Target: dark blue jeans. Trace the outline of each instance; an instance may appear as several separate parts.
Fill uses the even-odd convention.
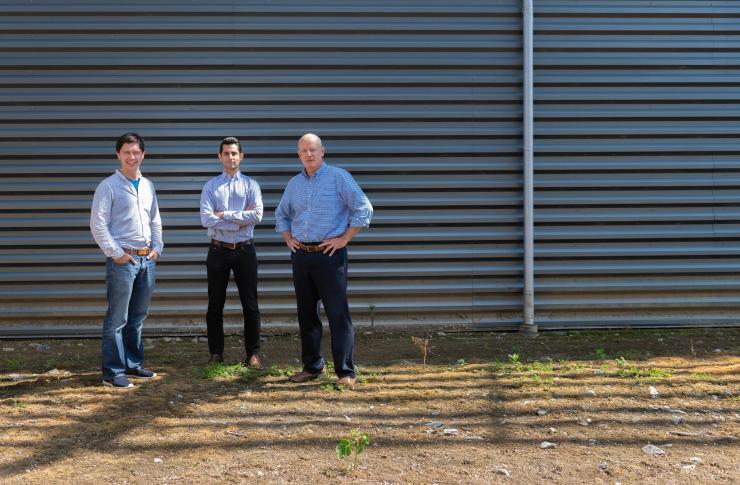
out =
[[[346,293],[348,261],[346,247],[335,252],[332,257],[321,252],[309,253],[299,249],[291,255],[293,271],[293,278],[297,301],[298,319],[301,337],[303,369],[309,372],[317,372],[324,368],[325,362],[321,354],[321,344],[323,329],[319,314],[319,300],[323,303],[325,313],[329,322],[331,337],[331,346],[336,374],[340,377],[356,375],[353,361],[354,337]]]
[[[257,287],[257,277],[258,264],[254,244],[234,249],[210,246],[207,258],[208,298],[208,307],[206,317],[209,349],[210,353],[224,354],[223,308],[225,304],[227,287],[231,271],[233,271],[241,302],[244,322],[244,341],[247,358],[259,353],[260,345],[260,314],[258,306]]]
[[[124,374],[126,369],[138,369],[143,363],[144,355],[141,337],[143,322],[147,315],[152,294],[155,286],[156,262],[143,256],[133,256],[135,263],[116,264],[110,257],[106,261],[106,277],[108,309],[103,323],[102,336],[102,371],[104,379]]]

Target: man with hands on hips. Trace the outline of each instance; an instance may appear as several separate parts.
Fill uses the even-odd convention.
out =
[[[353,359],[354,337],[346,293],[348,263],[346,245],[361,229],[369,226],[373,212],[372,205],[352,176],[346,170],[326,164],[321,139],[310,132],[299,139],[298,154],[304,169],[289,181],[275,214],[277,231],[281,233],[286,245],[290,248],[301,342],[303,370],[291,376],[289,380],[296,383],[306,382],[318,378],[325,370],[325,362],[321,353],[322,323],[319,317],[319,300],[323,303],[330,329],[334,368],[338,378],[334,385],[336,389],[354,389],[356,378]]]
[[[108,307],[103,324],[102,335],[102,362],[103,384],[116,389],[125,389],[134,387],[129,378],[146,379],[156,377],[155,373],[142,367],[144,355],[141,334],[144,320],[147,316],[155,282],[156,263],[163,248],[161,220],[153,184],[141,175],[140,168],[145,156],[145,142],[137,133],[127,133],[117,139],[116,152],[121,168],[97,185],[91,210],[90,229],[96,242],[106,256],[106,282]]]

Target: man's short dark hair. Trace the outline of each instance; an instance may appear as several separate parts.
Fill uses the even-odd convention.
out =
[[[221,142],[219,149],[219,154],[221,154],[223,149],[223,146],[228,145],[237,145],[239,150],[239,153],[243,153],[243,151],[241,145],[239,141],[236,137],[229,136],[229,137],[224,138]]]
[[[145,150],[145,144],[143,138],[135,132],[129,132],[119,137],[116,144],[116,153],[120,152],[122,146],[128,143],[137,143],[140,149],[143,153]]]

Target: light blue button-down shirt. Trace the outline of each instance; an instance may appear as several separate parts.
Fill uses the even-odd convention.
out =
[[[95,192],[91,211],[90,224],[91,232],[96,242],[107,257],[117,258],[123,256],[124,252],[122,248],[137,249],[151,248],[161,255],[163,249],[162,226],[154,185],[147,179],[141,176],[137,192],[132,183],[118,170],[99,184]]]
[[[303,242],[319,242],[344,234],[348,227],[369,227],[373,212],[371,203],[349,172],[341,168],[330,166],[324,162],[314,175],[309,177],[305,170],[295,176],[289,182],[275,213],[277,233],[290,230],[293,238]]]
[[[263,210],[263,204],[260,187],[255,180],[238,172],[233,177],[224,172],[208,181],[203,188],[200,201],[200,214],[202,226],[208,229],[207,233],[210,238],[229,243],[241,242],[253,238],[254,226],[262,220]],[[223,212],[223,218],[216,217],[215,212]]]

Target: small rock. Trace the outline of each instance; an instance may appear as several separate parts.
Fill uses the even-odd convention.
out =
[[[50,349],[50,346],[46,344],[36,343],[32,343],[28,345],[34,348],[38,351],[42,351],[40,352],[46,351]]]
[[[437,421],[434,421],[426,423],[426,426],[429,426],[433,428],[438,428],[443,426],[445,424],[442,422]]]
[[[445,332],[439,331],[438,333],[437,331],[437,336],[443,337],[447,335]]]
[[[658,447],[651,444],[648,444],[642,448],[642,451],[648,454],[653,455],[664,455],[665,453],[662,449]]]
[[[446,428],[443,430],[443,434],[446,435],[457,435],[459,434],[459,430],[454,428]]]
[[[579,422],[577,423],[582,426],[587,426],[593,421],[589,418],[588,418],[577,421]]]
[[[539,444],[539,448],[542,449],[547,449],[556,448],[557,446],[556,444],[548,441],[543,441]]]
[[[537,410],[536,412],[538,416],[543,416],[545,415],[549,413],[545,410]]]
[[[175,404],[175,402],[171,400],[169,402],[168,400],[168,404],[171,406],[174,406]]]
[[[712,394],[711,397],[712,399],[716,401],[720,399],[721,398],[717,395]]]
[[[181,394],[179,392],[176,396],[176,399],[180,400],[184,398],[185,397]]]
[[[604,462],[600,462],[598,465],[598,468],[603,471],[607,471],[609,467],[608,463]]]
[[[61,370],[54,368],[44,374],[51,377],[67,377],[72,376],[70,372],[65,370]]]
[[[556,433],[557,431],[557,429],[553,427],[551,427],[547,430],[551,433]]]
[[[596,369],[595,371],[594,369],[594,374],[598,376],[603,376],[605,375],[605,371],[602,369]]]
[[[721,353],[724,351],[720,348],[717,348],[712,352],[717,353]]]
[[[673,424],[679,424],[683,422],[683,417],[675,415],[671,417],[671,420]]]
[[[592,389],[588,389],[587,388],[586,393],[591,396],[596,396],[596,392]]]
[[[158,458],[154,458],[154,463],[163,463],[163,460],[162,459],[157,457]]]
[[[511,476],[511,474],[509,470],[503,467],[495,467],[494,470],[495,472],[508,478],[512,477]]]
[[[655,399],[659,397],[659,393],[657,389],[653,386],[649,386],[648,390],[651,398]]]
[[[345,415],[344,414],[344,419],[345,417],[346,421],[351,422],[351,418],[349,416]]]
[[[531,404],[530,403],[530,401],[529,400],[525,400],[521,403],[525,405]]]
[[[681,468],[681,473],[683,473],[687,474],[692,472],[695,470],[696,466],[695,464],[691,464],[687,465],[683,465]]]

